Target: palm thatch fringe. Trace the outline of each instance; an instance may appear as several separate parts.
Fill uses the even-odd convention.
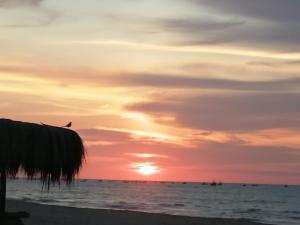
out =
[[[28,123],[6,119],[0,119],[0,171],[5,171],[6,176],[14,178],[17,174],[20,171],[26,175],[29,179],[38,178],[49,187],[51,183],[58,183],[62,180],[66,181],[67,184],[71,183],[81,167],[85,154],[84,146],[80,137],[75,131],[68,129],[53,126]]]

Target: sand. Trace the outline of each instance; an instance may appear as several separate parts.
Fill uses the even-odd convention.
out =
[[[30,218],[24,219],[18,223],[17,221],[7,224],[12,225],[16,224],[33,225],[261,225],[261,223],[253,222],[249,220],[239,219],[228,219],[206,218],[195,217],[177,216],[161,214],[157,214],[138,212],[113,210],[83,209],[69,207],[53,206],[43,205],[19,201],[9,200],[7,203],[7,211],[26,211],[31,214]],[[0,225],[7,225],[6,223],[0,220]]]

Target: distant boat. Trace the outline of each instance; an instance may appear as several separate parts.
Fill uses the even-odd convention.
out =
[[[289,187],[287,186],[289,185],[284,185],[285,188]]]
[[[242,186],[244,187],[248,185],[244,184]]]
[[[182,184],[188,184],[186,182],[182,182]]]
[[[210,185],[212,186],[216,186],[217,184],[214,180]]]

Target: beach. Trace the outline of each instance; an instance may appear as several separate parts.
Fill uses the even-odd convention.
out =
[[[253,222],[249,220],[239,219],[229,219],[207,218],[180,216],[161,214],[126,211],[115,210],[93,209],[84,209],[69,207],[55,206],[24,202],[24,201],[9,200],[7,203],[7,211],[25,211],[31,213],[30,218],[22,219],[23,225],[98,225],[142,225],[199,225],[261,225],[261,223]]]

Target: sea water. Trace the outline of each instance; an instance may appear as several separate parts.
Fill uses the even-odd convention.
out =
[[[40,181],[30,181],[23,179],[17,179],[15,180],[8,180],[7,189],[7,197],[10,199],[19,199],[25,201],[51,205],[68,206],[83,208],[126,210],[141,211],[145,212],[204,217],[233,218],[248,218],[252,220],[269,224],[282,225],[300,225],[300,186],[266,185],[256,185],[226,184],[214,186],[198,183],[156,182],[126,181],[90,180],[77,180],[69,188],[64,185],[51,187],[49,191],[43,190]]]

